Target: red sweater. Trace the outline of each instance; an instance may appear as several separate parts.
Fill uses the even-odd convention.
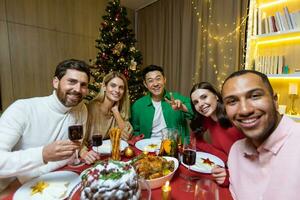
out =
[[[214,155],[215,155],[221,159],[226,163],[227,161],[229,152],[231,147],[234,142],[240,139],[244,138],[244,136],[237,128],[233,127],[225,129],[226,128],[221,127],[219,123],[214,121],[210,118],[205,118],[204,121],[204,129],[209,131],[211,140],[211,144],[208,143],[203,140],[203,134],[201,134],[197,135],[197,149],[203,151],[210,153]]]

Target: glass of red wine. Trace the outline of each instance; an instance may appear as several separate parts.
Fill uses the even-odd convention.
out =
[[[188,166],[188,170],[190,171],[190,166],[194,165],[196,162],[196,141],[194,136],[192,132],[190,136],[191,137],[185,137],[183,140],[183,144],[182,161],[183,163]],[[184,191],[187,192],[192,192],[194,191],[193,184],[189,176],[187,176],[187,182],[183,188]]]
[[[99,155],[99,152],[98,147],[102,145],[102,135],[98,134],[94,134],[93,136],[92,134],[92,146],[97,148],[96,149],[96,150]]]
[[[73,126],[69,126],[68,131],[68,138],[72,141],[78,141],[82,139],[83,135],[83,126],[81,125],[71,125]],[[77,166],[77,165],[81,164],[81,162],[79,158],[78,157],[78,150],[76,150],[75,153],[75,158],[72,164],[71,165]]]

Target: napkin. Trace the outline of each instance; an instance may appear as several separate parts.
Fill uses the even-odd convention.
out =
[[[138,143],[138,141],[143,139],[144,138],[144,134],[141,134],[137,136],[134,136],[129,140],[127,142],[129,145],[134,146],[137,141]]]

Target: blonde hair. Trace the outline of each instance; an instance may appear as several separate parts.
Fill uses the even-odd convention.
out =
[[[129,98],[128,85],[127,81],[125,77],[122,73],[115,71],[113,71],[109,73],[103,78],[102,86],[101,84],[100,92],[98,94],[92,101],[98,101],[101,103],[103,103],[104,99],[105,99],[106,93],[103,88],[103,86],[107,86],[109,82],[113,79],[117,77],[123,80],[124,86],[124,92],[122,98],[120,99],[119,106],[119,110],[121,115],[124,120],[128,120],[130,116],[130,103]]]

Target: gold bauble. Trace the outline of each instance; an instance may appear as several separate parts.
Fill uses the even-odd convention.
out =
[[[131,60],[129,68],[133,71],[135,71],[136,70],[137,62],[136,62],[133,60],[135,59]]]
[[[134,150],[130,147],[129,146],[125,148],[124,151],[124,155],[128,158],[130,158],[134,156],[135,154]]]

